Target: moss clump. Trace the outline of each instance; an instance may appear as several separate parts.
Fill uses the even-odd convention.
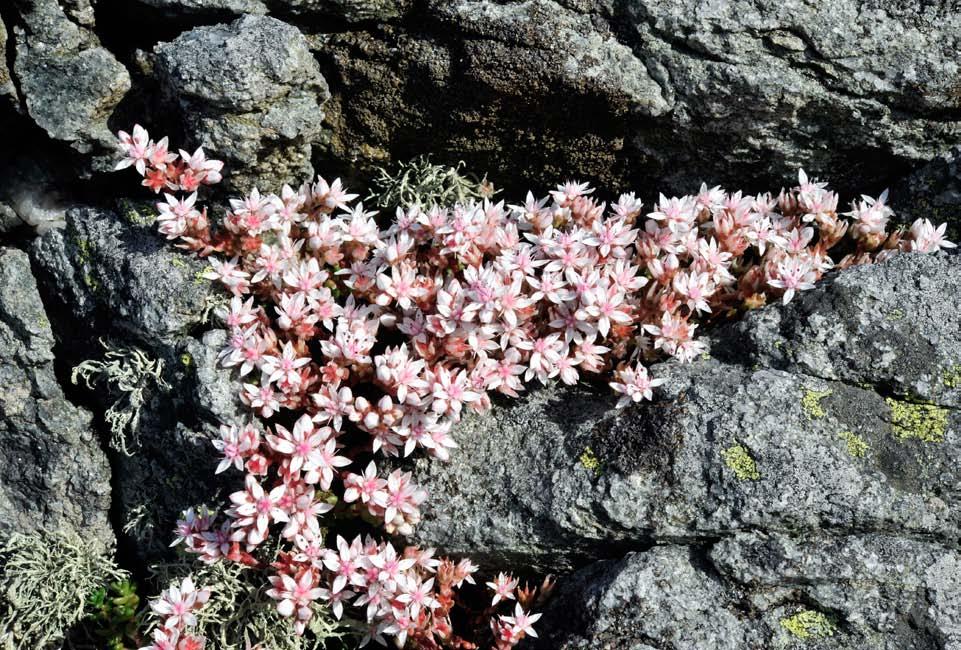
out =
[[[813,639],[819,639],[831,636],[836,632],[836,626],[825,614],[812,610],[803,610],[793,615],[782,619],[779,624],[793,636],[802,640]]]
[[[598,476],[602,473],[602,465],[599,459],[590,447],[586,447],[579,457],[580,464],[586,469]]]
[[[833,391],[829,389],[821,391],[806,389],[801,400],[801,404],[804,411],[810,419],[817,419],[825,417],[826,413],[821,403],[823,399],[832,394]]]
[[[933,404],[922,404],[887,398],[886,402],[891,410],[893,432],[898,441],[915,440],[930,443],[938,443],[943,442],[948,424],[948,410]]]
[[[852,457],[859,458],[863,457],[869,448],[869,446],[863,438],[863,437],[851,431],[839,431],[839,437],[846,442],[847,451]]]
[[[144,226],[152,225],[156,220],[156,216],[152,213],[151,206],[147,203],[138,203],[125,199],[118,200],[118,208],[120,212],[127,221],[133,225]]]
[[[112,549],[82,538],[75,532],[67,530],[55,533],[40,532],[27,535],[15,533],[0,548],[0,648],[22,650],[51,647],[61,642],[68,631],[88,614],[88,600],[100,589],[111,582],[124,580],[127,575],[112,562]]]
[[[898,308],[896,308],[889,312],[886,317],[886,320],[891,321],[897,321],[902,320],[905,316],[904,311]]]
[[[748,480],[759,480],[761,476],[756,462],[744,445],[736,444],[722,451],[722,458],[726,467],[734,472],[736,478],[741,481]]]
[[[407,207],[416,205],[427,208],[434,204],[441,205],[451,205],[492,197],[496,192],[486,177],[479,180],[463,171],[465,163],[460,162],[454,167],[432,164],[427,156],[421,156],[409,161],[398,163],[392,173],[382,167],[377,168],[377,175],[372,181],[372,190],[367,199],[382,208],[390,208],[396,206]]]

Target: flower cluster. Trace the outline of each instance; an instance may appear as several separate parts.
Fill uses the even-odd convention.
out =
[[[183,580],[180,585],[173,585],[163,592],[160,597],[151,603],[151,609],[154,615],[160,619],[160,623],[154,628],[152,644],[140,650],[204,650],[207,641],[201,636],[191,634],[190,629],[197,625],[197,618],[195,612],[202,608],[210,596],[209,590],[196,588],[189,577]]]
[[[431,583],[431,565],[408,566],[415,573],[384,582],[376,568],[391,547],[369,542],[338,543],[338,551],[322,550],[319,518],[337,499],[393,533],[409,534],[426,494],[402,471],[380,472],[377,457],[407,456],[418,450],[442,460],[456,447],[451,431],[466,412],[485,413],[494,393],[517,397],[530,382],[574,384],[584,377],[608,376],[621,405],[648,399],[663,380],[651,377],[646,366],[664,354],[688,362],[706,350],[694,333],[703,323],[777,300],[786,303],[832,269],[884,259],[901,251],[929,252],[952,246],[930,222],[921,219],[908,230],[890,229],[886,197],[864,197],[847,213],[837,212],[838,196],[800,171],[798,186],[775,194],[746,195],[703,186],[696,195],[660,199],[649,213],[632,192],[607,205],[585,184],[568,182],[541,199],[529,193],[521,205],[487,200],[451,205],[404,205],[383,225],[336,180],[283,187],[279,195],[252,192],[231,202],[222,224],[213,228],[197,203],[197,185],[219,181],[220,165],[202,153],[169,155],[165,139],[154,144],[140,127],[120,136],[125,166],[134,165],[154,192],[181,190],[186,197],[167,193],[158,205],[160,231],[182,247],[209,257],[208,279],[217,280],[234,296],[222,315],[231,336],[219,359],[242,378],[241,400],[265,421],[287,412],[298,418],[290,431],[281,424],[226,426],[216,444],[224,457],[217,471],[233,467],[247,473],[245,489],[232,495],[226,523],[194,527],[189,548],[211,561],[223,556],[244,562],[275,528],[287,545],[272,581],[281,609],[302,630],[313,602],[366,604],[374,638],[416,639],[448,639],[444,592],[468,578],[469,573]],[[531,631],[536,616],[523,608],[491,623],[496,643],[508,647]],[[399,562],[421,557],[421,551],[408,549]],[[836,247],[845,253],[836,261],[829,252]]]

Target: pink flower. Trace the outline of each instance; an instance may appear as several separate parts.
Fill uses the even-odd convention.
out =
[[[434,579],[432,578],[422,582],[413,579],[409,580],[404,584],[402,593],[396,597],[397,601],[406,605],[410,614],[411,618],[416,619],[423,610],[432,610],[437,608],[441,605],[433,596],[433,589]]]
[[[350,503],[360,500],[364,504],[386,500],[386,495],[382,493],[388,482],[377,476],[377,469],[375,463],[371,461],[362,474],[348,473],[344,480],[345,489],[343,497],[345,502]]]
[[[620,408],[632,402],[639,402],[644,399],[649,400],[653,399],[652,388],[662,384],[667,380],[661,378],[653,379],[649,377],[646,368],[638,364],[636,367],[619,370],[615,374],[617,381],[609,383],[616,393],[623,394],[616,407]]]
[[[322,596],[323,590],[317,586],[317,578],[312,570],[304,570],[298,579],[285,574],[270,577],[269,579],[273,587],[266,592],[268,596],[279,601],[277,605],[277,611],[286,618],[296,615],[295,630],[298,635],[303,635],[307,623],[312,615],[311,604]]]
[[[151,144],[148,132],[139,125],[134,125],[132,136],[124,131],[119,131],[119,147],[125,157],[115,165],[115,169],[120,170],[133,165],[140,174],[144,176],[151,153]]]
[[[514,591],[517,587],[520,581],[507,574],[499,573],[493,581],[485,584],[494,594],[491,605],[495,605],[502,600],[515,599]]]
[[[322,447],[330,438],[332,433],[331,429],[324,427],[315,430],[311,417],[307,414],[303,414],[296,422],[291,432],[279,425],[274,426],[278,436],[268,435],[267,439],[268,443],[273,450],[290,458],[289,471],[296,474],[302,467],[319,465],[323,463]]]
[[[221,440],[213,440],[214,447],[224,455],[214,474],[219,474],[232,466],[239,471],[243,471],[245,459],[257,449],[251,447],[250,440],[241,436],[241,431],[237,426],[220,425]]]
[[[463,405],[471,403],[479,399],[479,393],[469,390],[468,377],[465,371],[452,372],[445,368],[438,368],[434,378],[432,392],[433,400],[430,407],[437,414],[460,414]]]
[[[942,248],[953,248],[957,245],[944,239],[947,223],[943,223],[936,228],[933,225],[928,219],[918,219],[912,225],[908,233],[909,239],[906,243],[907,250],[924,253],[936,252]]]
[[[330,489],[333,479],[335,469],[349,465],[352,461],[346,457],[336,455],[337,444],[335,439],[329,438],[323,445],[311,454],[304,464],[303,468],[305,473],[304,481],[310,484],[318,483],[322,489],[326,490]]]
[[[523,638],[524,635],[536,638],[538,636],[533,628],[533,624],[541,618],[542,614],[529,614],[524,611],[520,604],[515,604],[514,616],[502,616],[501,620],[512,627],[512,633],[514,638]]]
[[[205,604],[210,596],[210,591],[205,589],[195,589],[192,579],[188,577],[183,579],[180,585],[173,585],[163,592],[159,598],[151,603],[151,608],[154,613],[164,618],[163,627],[178,629],[194,626],[198,623],[194,612]]]
[[[299,369],[310,362],[310,357],[298,357],[292,343],[288,342],[284,344],[281,356],[265,355],[262,370],[267,377],[268,382],[280,381],[295,385],[299,384],[301,380]]]
[[[778,263],[775,275],[768,278],[767,282],[770,286],[784,290],[783,299],[783,304],[787,304],[793,297],[796,291],[813,289],[816,276],[809,264],[797,257],[788,257],[785,261]]]
[[[258,545],[264,541],[269,524],[273,522],[288,522],[288,514],[278,506],[286,491],[286,486],[281,484],[274,488],[268,494],[254,477],[248,475],[245,484],[245,490],[235,492],[229,496],[234,507],[230,509],[229,514],[236,519],[234,527],[246,530],[247,543],[252,546]]]

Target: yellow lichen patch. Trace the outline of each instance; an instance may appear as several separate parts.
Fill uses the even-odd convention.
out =
[[[852,457],[859,458],[863,457],[869,448],[869,446],[861,436],[851,431],[842,431],[838,434],[846,443],[847,451]]]
[[[945,370],[942,375],[942,382],[944,386],[950,389],[961,388],[961,365],[954,365],[949,369]]]
[[[602,466],[600,461],[596,455],[590,447],[586,447],[579,457],[580,464],[586,469],[590,470],[596,475],[600,475],[602,470]]]
[[[76,243],[78,248],[78,260],[84,265],[90,261],[92,252],[92,247],[89,241],[85,239],[78,239]]]
[[[194,275],[193,284],[196,285],[200,285],[208,281],[204,274],[212,270],[212,267],[208,266],[204,268],[197,271]]]
[[[726,467],[732,471],[737,479],[742,481],[747,480],[759,480],[761,476],[758,470],[756,462],[747,449],[743,445],[737,444],[722,451],[721,455]]]
[[[803,409],[810,419],[823,418],[826,414],[821,403],[821,401],[832,393],[830,389],[819,391],[806,389],[801,399],[801,404]]]
[[[893,432],[898,441],[915,440],[931,443],[939,443],[944,440],[948,421],[948,410],[933,404],[922,404],[886,398],[886,402],[891,410]]]
[[[803,610],[791,616],[780,619],[780,625],[792,635],[800,639],[818,639],[833,636],[836,630],[835,624],[823,613],[811,610]]]

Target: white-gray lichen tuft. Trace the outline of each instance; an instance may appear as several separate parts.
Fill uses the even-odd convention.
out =
[[[96,590],[111,582],[124,579],[126,575],[113,561],[113,549],[93,541],[83,539],[75,532],[67,530],[54,533],[40,532],[29,534],[14,533],[0,547],[0,647],[4,650],[35,650],[51,647],[62,642],[67,632],[85,617],[88,600]]]
[[[119,393],[119,398],[105,411],[105,419],[111,430],[110,446],[126,455],[131,455],[130,448],[138,445],[139,416],[146,399],[146,391],[153,386],[168,391],[169,386],[163,378],[164,361],[151,359],[144,351],[134,348],[111,348],[104,341],[100,341],[106,350],[102,360],[87,360],[74,367],[71,376],[72,383],[77,384],[82,380],[88,389],[93,389],[98,382],[105,382],[108,389]]]
[[[428,208],[433,205],[449,206],[493,197],[496,191],[485,175],[481,180],[464,171],[465,164],[462,160],[454,167],[432,164],[428,156],[420,156],[409,161],[398,163],[392,172],[383,167],[378,167],[376,176],[371,182],[372,191],[366,200],[381,208],[418,206]]]

